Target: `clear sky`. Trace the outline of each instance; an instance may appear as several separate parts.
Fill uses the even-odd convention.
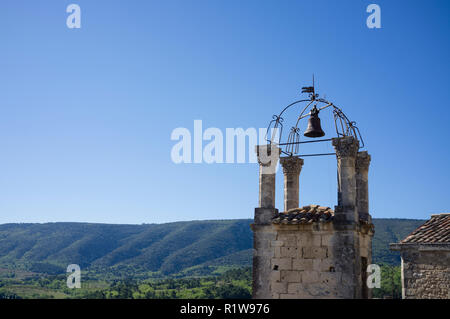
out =
[[[252,218],[258,199],[258,164],[174,164],[171,160],[171,131],[179,126],[192,130],[194,120],[202,119],[204,128],[266,127],[273,114],[300,97],[300,87],[310,84],[314,72],[318,91],[339,106],[360,128],[372,159],[369,180],[371,213],[373,217],[402,218],[428,218],[430,214],[450,211],[450,127],[449,60],[450,2],[446,0],[414,1],[410,0],[282,1],[254,0],[237,1],[201,0],[168,1],[64,0],[42,1],[2,0],[0,9],[0,223],[75,221],[111,223],[157,223],[182,220]],[[306,158],[301,176],[300,204],[336,205],[336,159],[329,158]],[[66,8],[71,2],[81,6],[81,29],[68,29]],[[381,29],[368,29],[366,8],[371,2],[381,6]],[[277,207],[282,208],[282,172],[277,177]],[[322,120],[327,128],[326,116]]]

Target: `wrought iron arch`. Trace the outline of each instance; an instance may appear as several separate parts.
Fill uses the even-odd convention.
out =
[[[333,113],[335,130],[336,130],[336,137],[352,136],[359,141],[360,148],[364,148],[364,142],[359,129],[356,125],[356,122],[349,119],[342,109],[315,93],[314,80],[312,87],[302,87],[302,93],[309,93],[309,98],[296,101],[289,104],[277,115],[273,115],[272,119],[269,123],[266,133],[265,139],[270,144],[276,144],[280,147],[283,154],[290,156],[299,156],[297,157],[310,156],[333,155],[336,153],[310,154],[299,154],[299,144],[330,141],[331,138],[315,140],[309,140],[301,141],[299,131],[299,124],[301,120],[311,116],[312,112],[316,111],[320,112],[327,109],[331,109]],[[284,118],[282,117],[285,112],[293,106],[302,103],[306,104],[299,114],[295,125],[290,130],[287,139],[283,140],[283,126]]]

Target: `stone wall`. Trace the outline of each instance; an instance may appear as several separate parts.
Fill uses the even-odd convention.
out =
[[[272,241],[276,240],[276,233],[271,224],[267,225],[254,223],[251,226],[254,233],[253,240],[254,238],[253,247],[253,265],[252,274],[253,278],[252,283],[253,298],[260,299],[271,299],[272,295],[270,291],[270,278],[272,274],[271,261],[274,255],[274,251],[270,249]]]
[[[332,223],[318,223],[310,225],[274,225],[276,235],[267,248],[268,253],[271,257],[271,264],[270,287],[267,287],[271,294],[270,298],[278,299],[333,298],[361,298],[360,287],[355,287],[361,283],[356,274],[349,275],[342,266],[343,264],[354,265],[354,260],[345,260],[342,255],[335,255],[338,237]],[[371,247],[365,246],[360,249],[370,262],[371,252]],[[364,245],[371,245],[371,236],[359,234],[360,238],[364,238]]]
[[[353,231],[348,232],[336,231],[334,223],[311,223],[313,224],[259,225],[252,225],[255,236],[255,245],[253,261],[254,273],[253,288],[254,298],[273,299],[296,299],[361,298],[370,298],[371,294],[369,290],[364,294],[362,274],[363,270],[356,268],[361,267],[361,263],[345,257],[345,250],[352,250],[351,259],[354,255],[366,258],[366,266],[371,263],[371,243],[372,233]],[[344,234],[351,242],[341,242]]]
[[[334,288],[341,279],[341,273],[335,271],[332,260],[333,260],[332,251],[330,244],[333,233],[332,224],[316,225],[279,225],[273,227],[277,230],[276,238],[270,244],[273,255],[271,259],[271,264],[272,274],[270,280],[272,298],[277,299],[319,298],[336,296],[337,292]]]
[[[421,245],[402,245],[401,251],[402,261],[402,294],[404,299],[450,299],[450,244],[430,245],[423,244]]]

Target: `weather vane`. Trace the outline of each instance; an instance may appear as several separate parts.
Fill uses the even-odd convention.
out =
[[[316,96],[315,91],[314,74],[313,76],[313,82],[312,86],[302,87],[302,92],[300,93],[310,93],[310,98],[314,100],[314,99],[318,97],[318,93]]]

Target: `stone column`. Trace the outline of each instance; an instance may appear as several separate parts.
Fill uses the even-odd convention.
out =
[[[371,222],[371,217],[369,213],[369,205],[368,182],[368,173],[371,157],[366,151],[362,152],[358,152],[356,159],[356,204],[358,210],[359,218],[365,221]]]
[[[253,275],[252,288],[253,298],[262,299],[272,298],[269,279],[272,271],[271,265],[271,261],[274,251],[270,244],[272,241],[276,240],[276,231],[273,230],[271,221],[273,217],[278,211],[275,207],[275,175],[280,153],[280,149],[274,145],[258,145],[256,149],[259,165],[259,207],[255,208],[254,222],[251,226],[253,233],[253,268],[252,277]]]
[[[332,138],[332,143],[336,151],[338,174],[338,206],[335,207],[335,214],[333,223],[335,231],[334,240],[335,243],[332,249],[332,255],[339,256],[334,265],[337,272],[341,272],[342,285],[340,292],[343,298],[363,298],[362,276],[361,272],[362,264],[360,248],[360,240],[358,230],[359,221],[356,203],[356,158],[359,147],[359,142],[352,136],[349,137]]]
[[[277,146],[273,145],[257,145],[256,149],[259,166],[259,208],[275,208],[275,178],[276,170],[279,158],[280,150]]]
[[[358,220],[356,205],[356,170],[355,166],[356,158],[359,147],[359,142],[354,138],[350,136],[337,138],[332,138],[332,143],[336,151],[338,174],[338,203],[339,209],[335,212],[336,218],[338,214],[343,214],[342,218],[350,222],[357,222]]]
[[[279,160],[283,168],[284,178],[284,210],[287,211],[290,209],[299,207],[299,177],[302,167],[305,161],[301,158],[289,156],[291,157],[284,157]]]

